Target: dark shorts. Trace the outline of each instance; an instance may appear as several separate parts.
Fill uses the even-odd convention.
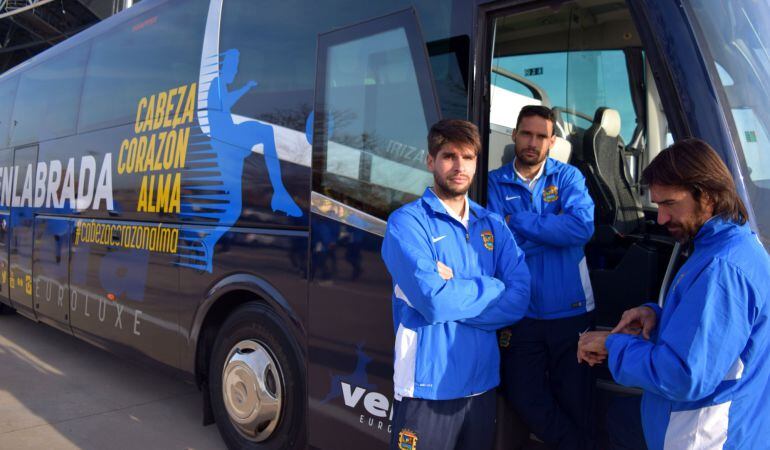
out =
[[[394,402],[394,413],[390,449],[395,450],[414,450],[419,449],[442,450],[465,449],[472,450],[489,450],[493,447],[495,435],[496,397],[495,388],[477,396],[448,400],[429,400],[413,398],[406,398]]]

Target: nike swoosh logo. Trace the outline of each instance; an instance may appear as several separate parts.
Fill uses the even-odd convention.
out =
[[[446,236],[447,235],[444,235],[440,236],[432,238],[432,242],[435,243],[445,238]]]
[[[520,198],[520,196],[507,196],[505,197],[506,201],[509,201],[515,199]]]

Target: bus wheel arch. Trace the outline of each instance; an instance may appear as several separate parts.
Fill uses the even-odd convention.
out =
[[[232,312],[243,304],[251,302],[266,303],[262,297],[248,290],[236,290],[226,293],[217,298],[206,311],[198,332],[195,353],[195,376],[197,385],[200,387],[207,382],[208,377],[209,363],[215,339],[219,330],[225,321]]]
[[[210,356],[217,333],[227,318],[237,308],[246,303],[253,302],[265,304],[281,316],[286,326],[291,327],[295,341],[300,339],[304,334],[304,330],[299,319],[286,300],[277,290],[264,280],[251,274],[237,273],[228,276],[218,281],[207,293],[206,300],[199,307],[191,328],[190,338],[193,342],[194,353],[189,354],[189,366],[194,372],[196,384],[201,388],[207,381]]]

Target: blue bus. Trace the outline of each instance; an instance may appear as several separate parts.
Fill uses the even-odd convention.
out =
[[[625,308],[662,297],[670,276],[684,255],[654,220],[655,209],[639,180],[640,171],[666,144],[687,136],[701,137],[715,147],[732,172],[763,245],[770,249],[770,45],[770,16],[764,2],[703,0],[398,0],[378,2],[335,0],[260,2],[253,0],[145,0],[0,75],[0,309],[42,322],[125,357],[174,372],[201,387],[204,423],[215,423],[230,448],[385,448],[390,438],[393,347],[389,276],[378,254],[388,213],[419,196],[432,179],[425,167],[427,129],[440,118],[465,118],[479,124],[485,144],[471,197],[485,204],[487,172],[511,160],[510,131],[523,104],[544,104],[556,109],[558,142],[551,155],[581,169],[596,205],[595,234],[585,250],[599,325],[612,326]],[[531,445],[529,432],[504,410],[498,432],[501,448]],[[611,396],[639,394],[619,387],[599,369],[597,415]]]

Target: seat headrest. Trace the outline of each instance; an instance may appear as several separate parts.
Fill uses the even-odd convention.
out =
[[[594,119],[594,123],[599,125],[604,131],[607,136],[613,138],[617,137],[619,135],[621,128],[621,120],[619,112],[616,110],[609,108],[602,107],[602,108],[597,109]]]
[[[567,140],[561,137],[556,136],[554,143],[549,153],[549,156],[563,163],[568,163],[571,155],[572,149],[572,144]]]

